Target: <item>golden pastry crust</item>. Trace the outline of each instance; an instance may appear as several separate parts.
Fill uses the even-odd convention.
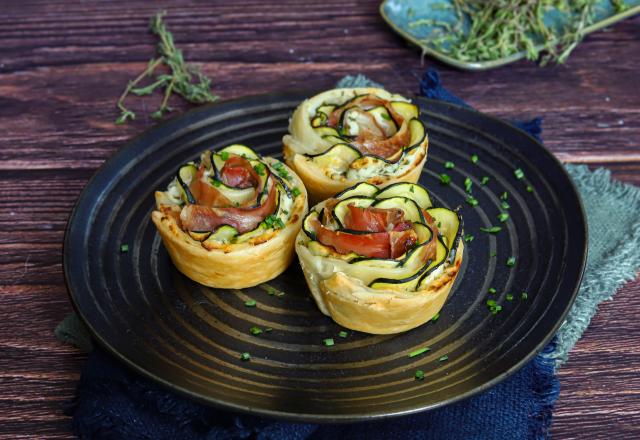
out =
[[[404,289],[402,281],[398,284],[383,282],[384,287],[370,287],[371,283],[375,284],[376,279],[387,278],[398,280],[406,279],[419,270],[423,263],[403,275],[392,275],[388,266],[372,259],[370,263],[355,254],[338,254],[333,248],[323,245],[319,240],[312,219],[298,234],[296,241],[296,250],[307,283],[316,303],[321,311],[339,324],[350,329],[375,334],[393,334],[403,332],[422,325],[439,312],[450,293],[464,258],[463,224],[460,216],[453,211],[440,208],[426,211],[438,221],[439,235],[431,235],[431,240],[437,240],[446,250],[441,266],[436,266],[425,282],[418,282],[420,290],[411,291]],[[322,213],[330,201],[326,200],[311,208],[311,212]],[[447,219],[446,212],[456,215],[458,220],[454,223]],[[358,196],[358,186],[350,189],[353,198]],[[453,250],[446,249],[445,241],[453,243]],[[417,191],[411,191],[416,200],[421,200]],[[430,206],[429,201],[420,206]],[[351,261],[356,256],[355,264]]]
[[[215,288],[244,288],[256,285],[275,278],[285,270],[293,259],[295,239],[308,208],[306,191],[299,177],[292,170],[288,169],[294,184],[300,191],[293,203],[290,216],[283,229],[270,230],[246,243],[232,244],[222,244],[212,249],[205,249],[201,242],[195,240],[182,230],[171,213],[172,207],[166,206],[160,207],[166,200],[166,194],[158,191],[155,195],[158,209],[152,212],[151,217],[175,266],[184,274],[196,282]],[[269,164],[279,162],[272,158],[265,157],[264,161]]]
[[[311,125],[310,120],[316,108],[324,102],[341,99],[346,100],[355,95],[372,94],[389,101],[397,101],[410,102],[407,98],[376,88],[351,88],[347,89],[335,89],[327,91],[306,100],[297,107],[290,121],[289,130],[290,134],[283,136],[283,144],[284,158],[287,165],[298,173],[306,186],[311,202],[315,203],[328,198],[334,194],[352,186],[359,182],[367,182],[382,187],[399,182],[417,182],[427,158],[428,146],[428,137],[425,133],[424,138],[408,158],[410,162],[396,173],[383,173],[369,177],[351,178],[344,176],[339,179],[334,179],[326,175],[320,167],[314,165],[305,155],[313,155],[322,153],[330,148],[333,144],[316,133]]]

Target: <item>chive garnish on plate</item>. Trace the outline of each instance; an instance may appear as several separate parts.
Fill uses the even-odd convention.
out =
[[[438,320],[440,316],[440,312],[438,312],[432,317],[431,321],[435,322],[436,321]]]
[[[256,301],[252,299],[250,299],[246,301],[245,300],[244,305],[247,307],[255,307],[256,305]]]
[[[425,375],[423,370],[416,370],[414,376],[416,380],[424,380]]]
[[[498,216],[499,221],[503,223],[507,221],[509,218],[509,214],[507,213],[500,213]]]
[[[528,295],[527,292],[522,292],[521,294],[521,298],[522,300],[526,300],[528,299]]]
[[[473,184],[472,180],[468,177],[466,177],[464,181],[465,190],[467,193],[471,193],[472,186]]]
[[[454,162],[448,161],[447,160],[444,164],[444,167],[447,169],[453,169],[455,166]]]
[[[466,202],[473,207],[477,206],[480,203],[474,197],[470,196],[468,198],[467,196]]]
[[[494,226],[490,227],[480,227],[480,231],[488,233],[495,234],[501,231],[503,229],[499,226]]]
[[[324,345],[327,346],[333,346],[335,343],[333,338],[327,338],[323,340]]]
[[[408,357],[411,358],[418,356],[426,352],[430,351],[430,347],[423,347],[413,351],[408,354]]]
[[[486,185],[490,180],[491,179],[487,176],[483,176],[480,183],[482,184],[480,185]]]
[[[493,294],[495,294],[497,292],[495,288],[491,287],[488,289],[488,293]]]
[[[505,210],[511,209],[510,208],[510,206],[507,201],[502,201],[501,204],[501,208]]]
[[[512,267],[515,266],[516,261],[516,257],[512,256],[507,259],[506,264],[508,267]]]
[[[346,331],[341,331],[337,334],[340,336],[338,337],[345,338],[348,336],[348,332]]]
[[[120,252],[123,253],[128,253],[129,249],[129,248],[128,244],[122,244],[120,247]]]
[[[473,241],[474,237],[472,234],[465,234],[464,239],[465,242],[469,242]]]
[[[507,294],[506,296],[506,300],[508,301],[512,301],[513,299],[513,295],[511,294]]]
[[[251,357],[249,353],[247,352],[243,352],[242,354],[241,352],[240,359],[243,361],[249,361]]]
[[[514,174],[517,179],[520,180],[523,178],[524,178],[524,171],[523,173],[522,169],[518,168],[519,169],[514,170]]]
[[[448,360],[448,355],[445,355],[441,356],[438,360],[439,362],[443,362]]]
[[[473,154],[470,158],[471,162],[475,164],[478,162],[478,158],[479,159],[477,154]]]
[[[256,335],[260,334],[264,331],[258,327],[254,326],[255,327],[251,327],[250,332],[251,334]]]
[[[441,174],[440,175],[440,183],[444,185],[448,185],[451,181],[451,177],[448,175],[444,173],[443,173]]]

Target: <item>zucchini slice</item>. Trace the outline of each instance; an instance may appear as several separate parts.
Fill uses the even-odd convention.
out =
[[[378,199],[382,199],[399,196],[409,198],[416,202],[419,207],[423,209],[432,208],[432,203],[430,197],[426,189],[417,184],[400,182],[387,186],[374,196]]]
[[[427,213],[433,217],[438,227],[440,233],[444,238],[445,243],[448,248],[453,249],[457,248],[457,241],[460,238],[462,229],[461,226],[461,218],[459,213],[445,208],[432,208],[427,209]]]
[[[419,119],[415,118],[409,121],[409,128],[411,136],[410,141],[408,145],[405,149],[411,149],[420,145],[424,140],[426,136],[425,126]]]
[[[314,163],[323,168],[344,172],[353,161],[361,157],[361,153],[356,149],[349,145],[344,143],[340,143],[333,146],[324,152],[316,155],[308,155]]]
[[[395,121],[394,121],[387,108],[383,106],[378,106],[366,112],[373,116],[379,126],[384,129],[386,137],[392,137],[399,129]]]
[[[408,277],[400,279],[384,278],[379,278],[371,282],[369,287],[376,289],[400,288],[407,291],[414,291],[418,290],[419,286],[423,287],[422,281],[429,278],[428,276],[433,273],[441,266],[442,266],[447,255],[448,251],[442,240],[438,240],[436,251],[436,256],[434,260],[425,264],[416,272]]]
[[[318,113],[316,116],[311,119],[311,125],[313,128],[317,128],[324,125],[327,120],[327,116],[323,113]]]
[[[211,234],[211,231],[201,231],[203,232],[195,231],[188,231],[188,235],[193,239],[197,241],[203,241],[207,239]]]
[[[302,228],[306,235],[312,240],[317,240],[316,234],[311,224],[315,220],[313,219],[320,221],[320,215],[317,211],[313,210],[305,217]]]
[[[361,182],[354,186],[346,189],[339,193],[332,198],[339,199],[344,199],[355,196],[373,197],[378,191],[377,187],[371,184],[365,182]]]
[[[315,127],[314,129],[316,133],[317,134],[322,137],[327,136],[331,136],[340,137],[340,135],[337,130],[331,127],[325,126]]]
[[[232,226],[228,225],[221,225],[207,238],[206,242],[228,243],[232,242],[237,235],[238,235],[238,231]]]
[[[375,201],[373,207],[385,209],[398,208],[403,210],[405,220],[413,222],[426,223],[421,210],[418,206],[415,201],[409,198],[397,196]]]
[[[177,173],[176,178],[179,184],[181,191],[181,199],[185,202],[191,204],[195,204],[197,203],[189,188],[190,183],[192,182],[195,177],[197,173],[197,168],[194,164],[190,163],[180,167]]]
[[[238,155],[247,159],[258,160],[260,159],[260,156],[250,148],[244,145],[240,144],[233,144],[222,149],[218,151],[218,154],[225,152],[225,153]]]
[[[406,121],[419,117],[419,111],[418,106],[409,102],[399,101],[394,101],[390,103],[390,105],[394,111],[401,115]]]
[[[349,212],[348,205],[353,204],[357,207],[365,208],[371,206],[376,200],[372,198],[359,196],[354,197],[346,198],[337,203],[334,207],[332,214],[337,223],[339,228],[344,228],[344,220],[348,212]]]
[[[424,288],[438,276],[444,271],[445,265],[445,261],[449,252],[449,250],[444,243],[441,237],[438,237],[436,252],[436,257],[431,264],[427,266],[427,270],[422,274],[420,280],[418,284],[418,290]]]
[[[323,114],[328,117],[335,110],[336,106],[334,105],[325,105],[327,104],[319,106],[316,110],[316,114]]]
[[[236,236],[233,243],[243,243],[250,240],[250,239],[255,238],[265,233],[270,228],[266,226],[264,222],[260,222],[256,228],[252,230]]]
[[[236,206],[242,206],[254,198],[255,194],[255,190],[253,187],[243,188],[245,189],[230,187],[217,180],[210,178],[209,183],[213,186],[223,195],[227,198]]]
[[[326,135],[321,137],[332,145],[343,143],[344,143],[348,144],[348,140],[343,138],[331,135]]]

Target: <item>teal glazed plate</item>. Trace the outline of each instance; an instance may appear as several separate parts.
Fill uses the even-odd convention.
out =
[[[484,61],[466,61],[455,58],[429,45],[426,40],[436,31],[437,26],[428,25],[410,26],[415,21],[425,19],[440,22],[456,23],[457,19],[454,9],[450,7],[443,8],[443,4],[451,6],[451,0],[384,0],[380,6],[380,13],[384,19],[393,30],[414,45],[422,49],[423,53],[431,56],[445,63],[464,70],[485,70],[502,66],[526,57],[526,51],[519,52],[505,57]],[[617,14],[609,0],[598,0],[594,9],[594,22],[583,30],[587,34],[599,30],[640,12],[640,0],[626,0],[621,2],[628,8]],[[567,16],[555,10],[546,11],[543,19],[546,26],[557,29],[561,29],[566,25]],[[465,32],[468,31],[468,21],[464,27]],[[542,44],[538,48],[542,48]]]
[[[420,178],[436,205],[453,209],[460,206],[466,232],[475,238],[465,243],[465,257],[455,284],[437,320],[398,335],[373,335],[344,329],[317,310],[297,260],[278,278],[247,289],[212,289],[193,282],[176,270],[149,216],[154,209],[154,190],[167,187],[180,165],[196,158],[204,150],[242,142],[262,155],[282,158],[282,140],[294,108],[313,93],[308,91],[252,96],[202,107],[162,123],[129,142],[100,168],[82,192],[68,223],[64,248],[64,271],[71,299],[96,341],[131,368],[177,392],[229,410],[299,421],[334,423],[371,420],[414,413],[443,406],[481,392],[507,378],[539,353],[555,334],[575,299],[585,264],[587,240],[586,222],[578,193],[560,162],[539,142],[514,126],[475,111],[442,102],[416,98],[429,135],[429,158]],[[477,207],[468,203],[465,178],[470,178]],[[480,229],[500,225],[500,233],[485,233]],[[448,185],[439,184],[442,172],[452,177]],[[493,315],[490,299],[503,308]],[[424,380],[415,380],[415,370],[424,370]],[[500,213],[508,211],[510,219],[500,224]],[[431,349],[414,357],[409,354],[425,347]],[[323,340],[333,338],[334,346],[325,346]],[[250,360],[241,360],[242,353],[250,353]]]

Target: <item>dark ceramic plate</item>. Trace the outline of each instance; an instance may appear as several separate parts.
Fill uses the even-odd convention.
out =
[[[438,204],[450,207],[462,206],[466,232],[476,236],[468,245],[461,274],[438,320],[397,336],[375,336],[350,331],[345,339],[338,335],[342,329],[318,311],[308,292],[297,262],[268,285],[286,293],[282,296],[268,294],[266,285],[243,290],[214,290],[192,282],[175,270],[149,216],[154,207],[153,190],[165,187],[180,164],[196,157],[201,150],[244,142],[265,155],[281,156],[281,140],[293,109],[307,93],[259,95],[201,108],[162,124],[135,139],[104,164],[84,190],[69,221],[64,248],[64,268],[72,302],[98,342],[132,368],[174,390],[227,409],[263,415],[316,422],[357,421],[406,414],[441,406],[483,391],[512,374],[547,344],[572,304],[582,276],[586,254],[586,224],[578,194],[561,164],[537,141],[507,123],[461,107],[418,98],[430,137],[429,159],[421,180]],[[464,178],[470,176],[477,208],[465,203]],[[501,313],[492,314],[485,303],[490,297],[503,307]],[[502,226],[502,231],[494,235],[479,231],[479,227]],[[432,347],[428,353],[410,358],[407,354],[423,346]],[[274,329],[255,336],[249,332],[252,326]],[[446,172],[452,179],[448,186],[439,184],[439,175]],[[502,209],[500,196],[506,190],[510,209]],[[413,379],[417,368],[426,372],[423,382]],[[511,219],[500,224],[497,215],[507,211]],[[522,169],[526,177],[519,181],[514,175],[515,168]],[[323,346],[323,338],[334,338],[335,346]],[[241,352],[250,352],[251,361],[240,361]],[[256,308],[243,305],[248,298],[256,300]],[[515,255],[515,267],[507,267],[506,260]],[[129,253],[120,253],[120,244],[129,244]],[[444,161],[455,162],[455,169],[445,169]],[[469,159],[474,153],[480,158],[474,165]],[[480,183],[483,176],[491,178],[485,186]],[[487,293],[492,286],[498,293]]]

